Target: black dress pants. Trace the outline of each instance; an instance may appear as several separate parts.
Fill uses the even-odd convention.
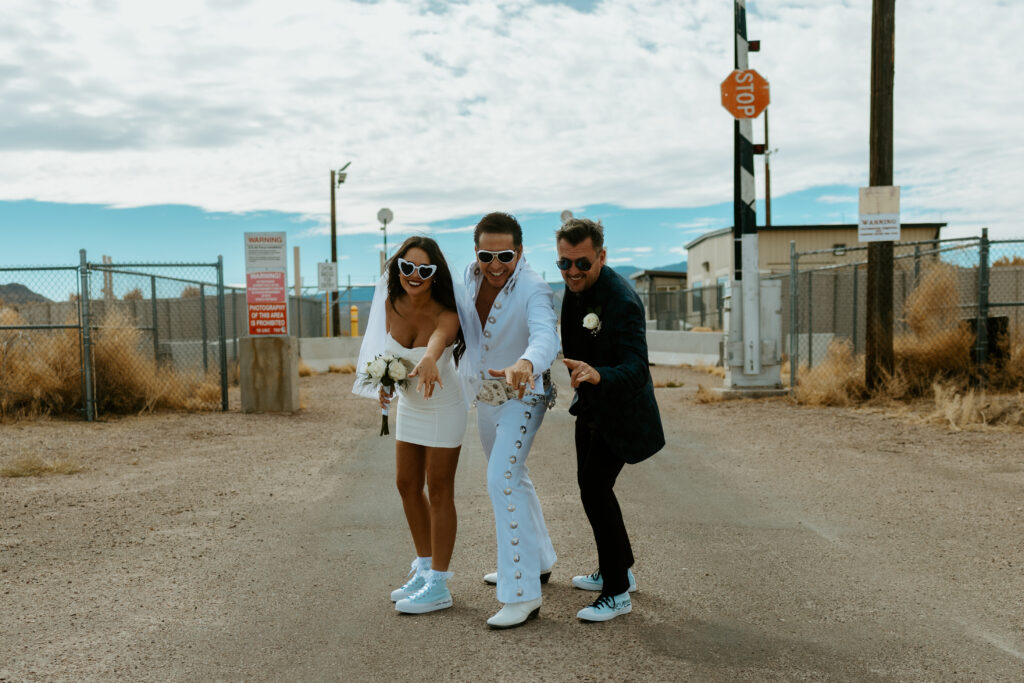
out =
[[[625,463],[621,458],[611,452],[607,444],[598,432],[586,424],[584,419],[576,419],[575,438],[577,454],[577,476],[583,505],[594,534],[598,552],[598,561],[604,584],[602,595],[617,595],[627,592],[629,586],[627,572],[634,562],[634,558],[617,499],[613,491],[614,484]]]

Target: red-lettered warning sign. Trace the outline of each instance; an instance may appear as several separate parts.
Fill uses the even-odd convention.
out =
[[[287,274],[286,241],[284,232],[270,232],[250,233],[244,233],[246,252],[246,296],[250,336],[288,335],[286,278]]]

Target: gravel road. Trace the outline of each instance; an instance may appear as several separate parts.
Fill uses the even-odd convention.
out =
[[[887,411],[799,408],[781,400],[697,404],[692,398],[698,382],[713,386],[718,380],[691,370],[658,367],[655,380],[682,382],[683,387],[657,389],[669,444],[656,458],[624,470],[617,487],[637,558],[634,613],[604,624],[580,624],[574,614],[591,596],[571,588],[570,577],[595,568],[593,540],[577,496],[565,374],[560,405],[546,417],[530,458],[531,475],[538,489],[559,558],[538,619],[514,631],[491,632],[484,622],[499,606],[481,575],[493,569],[494,530],[473,418],[456,479],[460,524],[453,565],[454,608],[422,617],[395,614],[387,593],[403,580],[413,553],[393,479],[393,441],[375,435],[380,423],[371,403],[350,395],[352,375],[320,375],[301,380],[305,411],[291,415],[171,414],[113,419],[93,424],[55,420],[0,425],[0,467],[24,456],[72,458],[85,469],[77,475],[0,479],[0,681],[521,681],[1022,680],[1024,666],[1024,432],[1008,431],[955,432]]]

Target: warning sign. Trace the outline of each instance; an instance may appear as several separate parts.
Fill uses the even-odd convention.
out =
[[[873,186],[860,188],[859,199],[859,215],[858,238],[861,242],[884,241],[900,241],[900,186]]]
[[[284,232],[248,233],[244,234],[246,250],[246,297],[250,336],[288,335],[288,319],[286,281],[287,274],[286,241]]]

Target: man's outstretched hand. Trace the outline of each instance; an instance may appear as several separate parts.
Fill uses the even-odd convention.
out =
[[[585,362],[566,358],[563,361],[570,372],[571,387],[577,388],[583,383],[599,384],[601,380],[601,375],[597,370]]]
[[[535,388],[535,382],[533,374],[533,366],[531,361],[525,359],[521,359],[512,365],[501,370],[493,369],[488,369],[488,373],[494,378],[504,377],[507,384],[515,388],[518,392],[518,398],[522,398],[526,391],[527,385],[531,390]]]

